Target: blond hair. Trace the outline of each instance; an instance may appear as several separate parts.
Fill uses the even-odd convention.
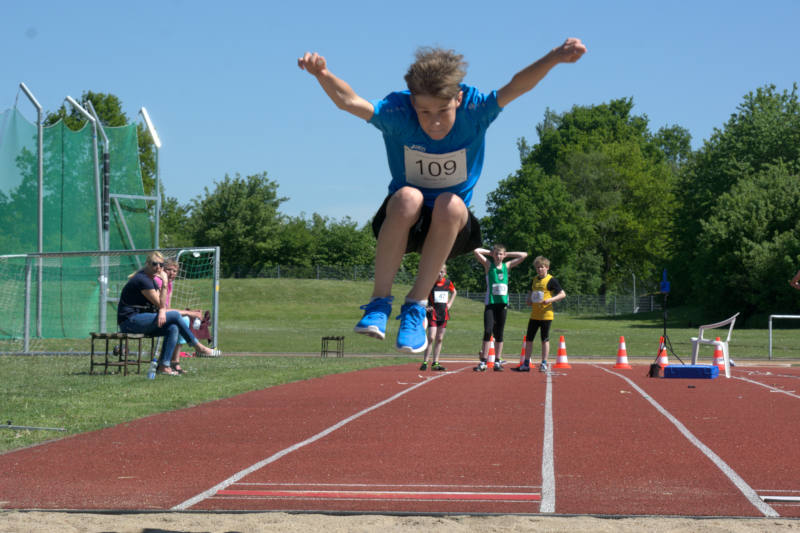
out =
[[[467,63],[463,60],[463,55],[458,54],[453,50],[445,50],[441,48],[419,47],[415,54],[415,61],[409,68],[405,76],[407,86],[412,95],[425,95],[449,100],[457,97],[460,90],[460,84],[466,74]]]
[[[146,257],[146,262],[165,262],[164,256],[158,251],[151,251]],[[138,271],[135,271],[129,275],[128,278],[132,278]]]
[[[534,267],[544,266],[548,268],[548,270],[550,266],[550,262],[549,259],[545,257],[540,255],[541,256],[537,256],[534,260]]]

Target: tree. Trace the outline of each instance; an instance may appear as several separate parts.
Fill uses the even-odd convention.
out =
[[[521,170],[499,186],[489,199],[487,234],[493,239],[505,240],[510,249],[527,249],[531,254],[548,256],[559,278],[574,291],[605,294],[616,291],[627,282],[632,271],[641,279],[654,279],[668,258],[668,240],[674,196],[674,175],[669,156],[662,149],[663,144],[673,145],[676,162],[685,152],[687,139],[677,127],[663,130],[661,137],[649,134],[647,117],[632,115],[632,99],[618,99],[606,104],[588,107],[575,106],[569,112],[559,115],[548,110],[542,123],[537,126],[541,142],[531,147],[523,140],[517,142],[523,162]],[[532,267],[523,265],[531,276],[534,272]]]
[[[724,193],[730,191],[740,179],[760,172],[778,162],[793,162],[800,159],[800,106],[796,83],[791,91],[777,92],[774,85],[765,86],[747,94],[743,101],[721,130],[715,129],[711,137],[698,152],[691,157],[681,173],[677,190],[678,200],[674,238],[675,253],[682,258],[675,265],[676,276],[683,282],[677,286],[688,285],[692,277],[690,269],[695,263],[697,248],[695,244],[704,232],[703,221],[707,220]]]
[[[237,173],[233,179],[226,174],[222,182],[215,182],[217,188],[212,192],[206,187],[203,195],[191,200],[191,224],[194,244],[201,246],[221,246],[221,265],[226,275],[231,275],[239,269],[258,270],[271,262],[280,246],[280,216],[277,209],[286,199],[277,195],[278,184],[268,179],[266,171],[243,178]]]
[[[713,205],[706,220],[701,221],[702,230],[698,238],[695,257],[690,273],[693,298],[718,318],[742,311],[744,320],[756,313],[768,314],[793,312],[796,305],[795,292],[788,287],[786,280],[797,270],[800,257],[800,220],[797,216],[797,207],[800,203],[800,159],[791,165],[780,163],[768,165],[761,171],[740,176],[728,192],[722,194]]]
[[[526,251],[533,256],[543,255],[549,258],[559,278],[575,290],[581,292],[597,288],[597,280],[591,280],[594,274],[579,270],[577,263],[579,257],[586,259],[582,252],[592,240],[593,230],[585,214],[583,201],[575,202],[560,177],[545,174],[539,166],[528,163],[513,176],[500,182],[497,189],[489,194],[487,200],[487,217],[483,220],[484,241],[490,244],[503,243],[509,251]],[[509,290],[513,292],[524,292],[529,289],[530,281],[536,273],[532,260],[521,263],[511,278]]]
[[[167,248],[194,246],[193,233],[190,217],[190,207],[187,205],[181,205],[175,197],[168,197],[161,203],[160,224],[160,246]]]

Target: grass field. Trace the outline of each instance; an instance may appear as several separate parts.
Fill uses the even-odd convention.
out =
[[[272,354],[268,357],[224,357],[217,359],[189,359],[185,366],[189,374],[178,378],[162,376],[152,382],[143,375],[89,375],[89,356],[0,356],[0,425],[59,428],[66,431],[0,429],[0,452],[67,435],[106,427],[159,412],[181,408],[279,384],[379,365],[403,364],[421,359],[401,356],[392,348],[398,323],[391,317],[385,342],[353,334],[351,329],[360,317],[359,306],[367,301],[372,286],[365,282],[276,279],[224,279],[220,289],[220,346],[224,353]],[[615,359],[620,335],[625,337],[629,359],[651,362],[655,357],[663,327],[662,312],[608,318],[556,316],[551,335],[551,358],[555,355],[559,336],[564,335],[569,358]],[[481,343],[483,304],[456,298],[444,343],[443,355],[476,356]],[[740,361],[753,359],[767,362],[768,338],[766,329],[736,329],[731,340],[731,356]],[[685,361],[689,361],[690,337],[697,334],[697,328],[688,328],[690,310],[676,309],[668,312],[667,332],[676,355]],[[800,360],[800,329],[786,327],[774,331],[774,358],[781,361]],[[525,313],[511,311],[507,321],[505,359],[517,361],[528,318]],[[359,357],[319,358],[320,338],[329,335],[345,335],[345,354]],[[399,301],[409,287],[394,288]],[[705,362],[711,362],[711,348],[704,348]],[[534,357],[539,357],[538,339],[534,345]],[[280,354],[306,354],[287,357]]]

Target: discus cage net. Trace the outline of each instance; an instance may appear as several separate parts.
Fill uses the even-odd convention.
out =
[[[116,302],[127,276],[143,265],[146,254],[159,247],[160,196],[144,194],[136,123],[113,127],[103,126],[90,101],[81,104],[68,96],[64,99],[87,120],[81,131],[71,131],[62,121],[43,127],[42,107],[23,82],[17,100],[23,92],[37,111],[36,123],[27,120],[17,107],[0,112],[0,300],[0,353],[87,353],[89,333],[116,331]],[[212,339],[216,344],[219,248],[161,249],[164,256],[181,261],[181,270],[173,294],[172,307],[210,310]],[[159,191],[158,152],[161,144],[144,107],[140,111],[155,145],[155,191]]]

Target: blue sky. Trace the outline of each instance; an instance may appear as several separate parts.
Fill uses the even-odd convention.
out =
[[[228,175],[264,172],[279,185],[279,195],[290,198],[280,209],[288,215],[319,213],[337,220],[347,216],[363,224],[373,215],[386,193],[389,177],[381,136],[376,128],[335,108],[312,77],[296,68],[296,59],[306,51],[317,51],[327,58],[330,70],[351,84],[360,95],[372,101],[404,86],[403,76],[418,45],[437,45],[458,50],[470,64],[465,81],[485,92],[501,87],[517,72],[569,37],[580,37],[590,50],[576,65],[558,65],[533,91],[510,104],[488,131],[485,168],[472,200],[477,216],[485,215],[485,196],[519,167],[516,139],[537,140],[535,130],[548,108],[561,113],[576,105],[593,105],[624,97],[634,98],[634,113],[649,116],[651,132],[673,123],[689,129],[696,149],[726,122],[747,93],[769,83],[788,91],[800,77],[797,39],[800,0],[777,0],[761,3],[738,1],[570,1],[426,2],[308,1],[302,2],[147,0],[137,2],[0,0],[0,110],[16,105],[32,121],[36,112],[18,88],[23,81],[47,111],[58,109],[67,94],[77,99],[86,90],[118,95],[130,120],[139,122],[138,109],[145,105],[162,139],[159,165],[167,194],[185,203]]]

